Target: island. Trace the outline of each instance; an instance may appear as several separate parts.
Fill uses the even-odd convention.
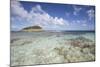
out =
[[[43,31],[42,28],[43,27],[37,26],[29,26],[31,27],[26,27],[21,30],[21,31],[30,32],[38,32]]]

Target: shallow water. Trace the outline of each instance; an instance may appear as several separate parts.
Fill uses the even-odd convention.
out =
[[[88,31],[81,32],[77,31],[79,32],[11,32],[11,66],[22,65],[29,65],[44,64],[61,63],[66,63],[77,62],[90,61],[94,61],[95,59],[95,32],[86,32]]]

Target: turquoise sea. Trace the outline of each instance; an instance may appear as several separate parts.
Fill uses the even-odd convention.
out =
[[[61,31],[63,32],[59,31],[45,31],[41,32],[11,32],[11,46],[10,44],[11,50],[11,66],[22,65],[29,65],[46,64],[63,63],[80,62],[82,62],[95,61],[95,32],[93,31]]]

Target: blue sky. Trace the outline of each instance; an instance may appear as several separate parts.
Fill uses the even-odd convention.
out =
[[[94,6],[84,5],[78,5],[66,4],[48,3],[32,2],[18,1],[12,0],[11,3],[11,30],[16,31],[18,31],[25,27],[37,25],[41,26],[44,30],[94,30],[95,28],[95,8]]]

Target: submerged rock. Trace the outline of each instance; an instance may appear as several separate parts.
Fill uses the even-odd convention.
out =
[[[91,40],[84,37],[77,37],[79,38],[71,39],[70,40],[70,44],[73,46],[83,48],[88,48],[93,46],[94,44],[95,43]]]

